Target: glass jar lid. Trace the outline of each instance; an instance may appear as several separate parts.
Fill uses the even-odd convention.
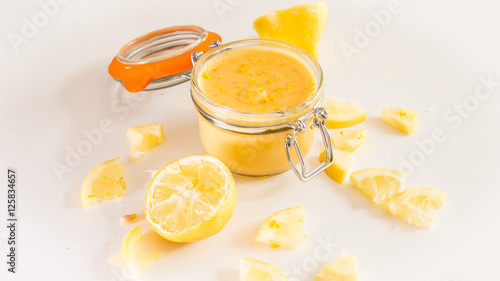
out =
[[[189,80],[192,67],[191,52],[207,52],[214,41],[221,41],[221,37],[217,34],[213,32],[207,31],[201,27],[193,25],[186,26],[174,26],[161,29],[148,33],[133,40],[123,46],[110,64],[108,70],[109,74],[115,79],[122,83],[125,89],[130,92],[138,92],[144,90],[150,90],[172,86]]]

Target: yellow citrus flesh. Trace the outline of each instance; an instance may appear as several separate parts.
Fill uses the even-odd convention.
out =
[[[306,236],[304,222],[304,207],[300,206],[282,210],[275,213],[265,220],[258,232],[254,242],[258,243],[265,244],[273,248],[282,247],[291,248],[295,248],[303,244],[306,240]]]
[[[333,152],[334,160],[332,164],[324,171],[331,179],[340,184],[344,184],[345,180],[354,161],[354,154],[346,151],[336,150],[334,148]],[[319,155],[319,162],[323,162],[325,158],[325,150]]]
[[[326,25],[327,13],[327,3],[324,1],[302,5],[298,5],[287,9],[278,10],[271,12],[256,19],[252,25],[262,39],[268,39],[280,41],[294,45],[301,48],[309,53],[316,58],[318,57],[318,51],[319,41]]]
[[[195,155],[179,159],[164,166],[154,177],[147,192],[145,213],[147,221],[156,232],[166,239],[177,242],[190,242],[200,240],[218,233],[232,216],[236,202],[236,190],[234,180],[230,171],[222,162],[211,156],[205,155]]]
[[[411,134],[415,132],[418,125],[418,118],[416,110],[407,108],[391,108],[386,106],[382,106],[381,116],[384,121],[388,124],[408,134]]]
[[[349,152],[353,152],[361,146],[365,141],[368,134],[368,129],[360,129],[358,130],[343,130],[330,133],[332,141],[333,147],[336,149],[345,151]]]
[[[353,126],[361,123],[365,121],[367,117],[367,113],[363,110],[354,105],[354,101],[346,102],[338,101],[330,97],[323,106],[328,112],[328,116],[326,124],[327,128],[333,129],[338,128],[343,128]]]
[[[389,200],[398,193],[405,179],[405,174],[399,171],[380,168],[373,168],[371,169],[365,169],[357,171],[351,174],[350,180],[353,185],[364,193],[373,200],[374,204],[378,206],[383,204]]]
[[[134,127],[128,129],[127,136],[131,143],[130,156],[130,160],[134,161],[138,158],[143,155],[151,148],[157,145],[163,144],[165,140],[163,131],[162,124],[158,123],[159,124],[153,124]]]
[[[423,228],[428,228],[432,223],[434,219],[434,209],[438,209],[442,208],[446,200],[447,194],[446,192],[431,188],[409,188],[399,193],[385,205],[388,212],[406,221],[410,224]]]
[[[123,169],[119,157],[100,164],[89,174],[82,185],[81,194],[81,201],[84,208],[98,203],[104,200],[110,200],[121,197],[126,186],[126,183],[123,179]]]
[[[335,259],[335,261],[326,265],[322,268],[320,272],[315,278],[316,281],[359,281],[358,272],[358,267],[356,258],[353,254],[349,254]]]
[[[142,233],[139,225],[128,232],[122,243],[122,248],[123,256],[129,267],[130,271],[136,275],[140,275],[140,272],[144,270],[153,264],[161,258],[162,253],[142,253],[137,250],[137,246],[142,238]]]
[[[277,268],[272,265],[255,259],[247,258],[241,258],[240,263],[240,281],[286,281],[287,279]]]

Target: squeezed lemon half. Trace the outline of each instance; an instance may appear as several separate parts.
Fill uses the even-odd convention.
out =
[[[316,58],[318,57],[318,51],[319,41],[326,25],[327,13],[327,5],[325,1],[299,5],[286,9],[278,10],[271,12],[256,19],[252,25],[262,39],[270,39],[280,41],[294,45],[301,48],[309,53]]]
[[[373,200],[374,205],[378,206],[383,204],[389,200],[398,193],[405,179],[405,174],[399,171],[389,169],[377,168],[370,168],[357,171],[351,174],[350,180],[353,185]]]
[[[84,208],[98,203],[104,200],[110,200],[121,197],[126,186],[126,183],[123,178],[123,168],[118,157],[114,159],[109,160],[99,164],[87,177],[82,185],[81,192],[81,201]]]
[[[158,123],[159,124],[153,124],[145,125],[129,128],[127,133],[127,137],[131,143],[130,158],[132,161],[136,161],[139,157],[143,155],[151,148],[158,145],[164,143],[165,139],[162,124]]]
[[[328,119],[327,117],[326,127],[332,129],[339,128],[343,128],[353,126],[361,123],[365,121],[367,117],[367,112],[356,106],[354,101],[346,102],[338,101],[333,98],[330,98],[325,102],[323,106],[328,112]]]
[[[287,280],[286,276],[281,273],[279,269],[270,264],[255,259],[247,258],[241,258],[240,263],[240,281],[285,281]]]
[[[303,244],[306,239],[306,235],[304,223],[305,209],[303,206],[299,206],[282,210],[275,213],[268,217],[261,226],[255,239],[255,242],[265,244],[273,248],[282,247],[291,248],[295,248]]]
[[[156,173],[147,192],[145,214],[147,221],[156,232],[166,239],[177,242],[190,242],[200,240],[218,233],[232,216],[236,202],[236,190],[234,180],[230,171],[222,162],[211,156],[205,155],[195,155],[179,159],[166,165]]]
[[[315,278],[316,281],[359,281],[358,272],[358,267],[356,258],[353,254],[348,254],[335,259],[334,262],[328,263],[322,268],[320,272]]]

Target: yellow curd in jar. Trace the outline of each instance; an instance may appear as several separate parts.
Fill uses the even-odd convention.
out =
[[[248,47],[230,49],[215,56],[203,64],[200,70],[196,72],[199,90],[209,99],[219,105],[239,112],[261,114],[275,113],[284,112],[281,116],[266,123],[266,116],[259,120],[260,129],[256,129],[256,133],[229,130],[215,126],[200,114],[200,136],[202,144],[207,153],[216,157],[225,163],[233,172],[245,175],[260,176],[276,174],[290,169],[288,158],[285,147],[285,136],[292,133],[291,129],[286,128],[279,130],[265,130],[262,126],[288,123],[293,123],[300,117],[313,109],[316,104],[303,105],[316,91],[316,75],[311,67],[307,65],[299,55],[286,50],[261,46],[250,46]],[[312,145],[314,134],[310,128],[306,132],[297,134],[297,141],[304,157]],[[247,121],[244,117],[238,118],[228,117],[220,119],[226,122],[239,125],[252,126],[252,121]],[[287,110],[301,106],[301,110],[291,114],[286,114]],[[293,151],[292,162],[297,163],[298,159]]]
[[[314,73],[296,56],[285,52],[263,47],[252,47],[228,51],[212,60],[202,68],[199,83],[201,90],[212,100],[221,105],[237,110],[247,112],[275,112],[285,110],[300,105],[313,94],[316,86]]]

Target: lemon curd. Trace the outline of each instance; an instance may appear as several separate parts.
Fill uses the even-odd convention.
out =
[[[241,49],[231,50],[213,59],[203,67],[201,77],[199,81],[201,90],[212,100],[221,105],[233,109],[246,112],[276,112],[296,107],[305,101],[313,94],[316,87],[314,73],[296,56],[284,51],[261,47],[253,47]]]
[[[323,98],[321,66],[310,55],[294,46],[274,41],[260,40],[244,40],[227,44],[206,53],[198,60],[192,72],[191,93],[194,105],[199,114],[199,126],[201,143],[206,152],[222,161],[232,172],[244,175],[255,176],[271,175],[291,169],[285,143],[287,135],[293,134],[293,125],[297,120],[320,106]],[[296,141],[304,158],[311,147],[314,139],[314,133],[309,122],[305,131],[296,134]],[[299,159],[294,151],[289,158],[294,163],[298,163]]]

